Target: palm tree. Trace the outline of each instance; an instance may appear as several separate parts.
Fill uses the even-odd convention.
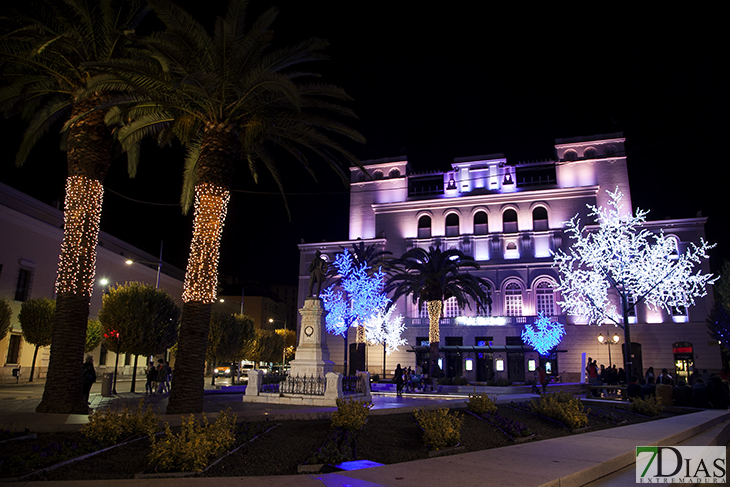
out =
[[[2,19],[5,34],[0,39],[0,60],[7,85],[0,90],[0,104],[6,115],[18,114],[28,121],[28,127],[22,138],[16,158],[16,165],[22,165],[37,142],[58,122],[65,122],[61,147],[66,149],[68,170],[66,189],[64,234],[56,283],[57,303],[47,380],[42,399],[36,410],[40,412],[69,413],[88,413],[80,382],[90,300],[95,274],[96,249],[103,192],[103,183],[113,157],[113,138],[104,121],[105,112],[112,95],[104,90],[87,91],[88,85],[99,72],[85,63],[104,62],[124,53],[129,47],[123,33],[134,28],[143,13],[140,0],[64,0],[32,0],[19,3],[14,12]]]
[[[426,304],[429,316],[429,340],[430,344],[429,363],[429,371],[438,358],[440,335],[439,322],[442,312],[444,300],[455,297],[460,307],[471,307],[470,298],[474,301],[478,309],[487,309],[491,315],[491,299],[489,294],[490,284],[484,279],[462,271],[466,267],[479,269],[479,265],[470,257],[455,249],[449,249],[443,252],[436,245],[427,251],[420,248],[414,248],[406,252],[395,264],[398,270],[389,277],[385,289],[391,296],[393,304],[401,297],[411,295],[413,304]]]
[[[324,59],[325,41],[311,39],[289,47],[274,49],[270,46],[273,36],[272,26],[278,11],[272,7],[250,23],[246,23],[247,0],[230,0],[225,16],[217,18],[212,35],[188,13],[168,0],[150,0],[150,4],[167,30],[149,37],[145,44],[154,54],[144,70],[124,61],[107,65],[113,72],[99,85],[109,88],[134,84],[137,90],[137,102],[118,111],[109,121],[131,117],[135,120],[119,131],[118,135],[124,146],[131,146],[147,135],[155,134],[162,143],[175,136],[188,147],[182,201],[186,210],[194,200],[194,228],[183,293],[184,308],[178,344],[179,348],[167,413],[174,414],[203,411],[203,374],[212,303],[216,300],[217,272],[221,234],[225,219],[234,169],[242,161],[256,182],[261,165],[282,188],[276,157],[283,154],[291,156],[313,174],[306,153],[322,159],[338,172],[346,184],[347,179],[339,164],[342,160],[358,164],[357,159],[329,136],[334,133],[363,143],[362,136],[332,116],[355,116],[339,103],[350,98],[340,88],[321,83],[307,83],[315,74],[300,65]]]

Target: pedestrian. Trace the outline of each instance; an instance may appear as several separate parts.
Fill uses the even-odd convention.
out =
[[[654,374],[654,370],[653,367],[649,367],[646,372],[645,376],[645,380],[648,382],[649,382],[649,378],[656,380],[656,378]]]
[[[158,384],[157,393],[162,394],[166,392],[167,376],[168,370],[166,365],[163,359],[158,360],[157,374],[157,378]]]
[[[82,373],[82,377],[83,389],[84,397],[88,406],[89,400],[90,390],[92,386],[96,381],[96,374],[95,369],[93,363],[93,356],[88,355],[83,365]]]
[[[659,377],[656,382],[658,383],[656,384],[663,384],[665,383],[665,379],[668,379],[673,382],[673,380],[671,376],[666,368],[663,368],[661,373]]]
[[[394,375],[394,379],[396,383],[397,396],[402,396],[403,392],[403,383],[404,385],[403,371],[400,364],[397,364]]]
[[[598,385],[598,372],[597,365],[594,359],[588,366],[588,372],[589,384],[593,386]],[[597,397],[599,393],[596,389],[592,389],[592,396]]]
[[[545,368],[541,365],[539,366],[538,367],[538,375],[539,383],[541,384],[542,388],[542,394],[546,394],[546,388],[549,381],[548,377],[547,376]]]
[[[157,371],[154,365],[154,363],[150,363],[146,371],[146,382],[145,386],[147,394],[154,394],[156,387],[157,375]]]
[[[653,376],[651,376],[647,379],[646,384],[642,385],[641,390],[641,398],[644,399],[648,398],[650,396],[656,396],[656,389],[655,380]]]

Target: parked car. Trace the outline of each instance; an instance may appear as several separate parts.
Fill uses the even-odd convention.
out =
[[[229,364],[224,364],[215,368],[214,371],[214,376],[219,377],[232,377],[235,373],[235,364],[231,363],[227,363]]]

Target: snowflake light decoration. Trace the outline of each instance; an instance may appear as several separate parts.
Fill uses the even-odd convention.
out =
[[[566,333],[563,325],[558,322],[553,322],[540,311],[538,317],[534,324],[534,328],[532,324],[526,324],[521,336],[524,343],[531,346],[543,356],[547,356],[552,349],[558,345]]]

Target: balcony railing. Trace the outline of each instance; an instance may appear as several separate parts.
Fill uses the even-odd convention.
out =
[[[465,317],[466,321],[459,318],[440,318],[440,326],[520,326],[533,323],[537,320],[538,316],[506,316],[502,317]],[[406,318],[406,326],[429,326],[429,318]],[[566,324],[566,315],[550,316],[551,321]]]

